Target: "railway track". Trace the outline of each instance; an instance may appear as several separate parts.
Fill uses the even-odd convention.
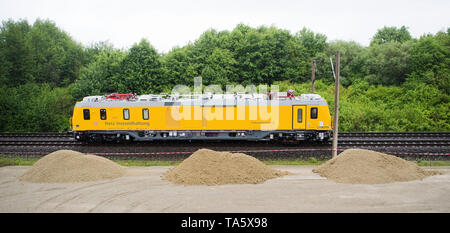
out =
[[[170,158],[174,157],[185,157],[196,150],[202,148],[207,148],[220,151],[244,152],[256,156],[270,157],[281,156],[293,157],[297,156],[324,157],[331,155],[331,142],[290,144],[273,142],[249,142],[245,141],[231,142],[203,142],[199,141],[185,142],[181,141],[163,142],[145,142],[90,144],[75,141],[70,133],[0,133],[0,154],[23,155],[30,155],[41,156],[60,149],[71,149],[86,153],[92,153],[105,156],[150,157]],[[369,149],[393,154],[414,156],[435,155],[450,159],[450,132],[425,132],[405,133],[383,132],[370,133],[364,132],[344,132],[339,134],[339,140],[338,147],[340,151],[350,148],[356,148]]]
[[[446,139],[372,139],[368,140],[354,139],[339,139],[339,146],[450,146],[450,141]],[[0,140],[0,146],[87,146],[90,144],[83,143],[71,139],[67,140],[25,140],[27,141],[19,140]],[[156,145],[161,145],[161,143],[155,142],[131,142],[130,145],[145,145],[150,147]],[[106,145],[115,146],[124,146],[124,144],[110,143],[105,143]],[[322,144],[331,146],[331,142],[326,142]],[[100,145],[94,143],[90,145]]]

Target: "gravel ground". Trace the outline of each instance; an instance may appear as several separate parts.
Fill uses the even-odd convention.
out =
[[[444,171],[443,175],[432,176],[422,180],[371,185],[361,184],[339,184],[324,178],[312,172],[313,166],[270,166],[274,169],[291,172],[295,174],[269,180],[261,184],[246,184],[211,186],[190,186],[176,185],[161,179],[162,174],[171,167],[134,167],[128,168],[140,175],[122,177],[114,179],[91,182],[71,183],[43,183],[42,184],[23,182],[17,178],[31,167],[23,166],[9,166],[0,168],[0,212],[450,212],[450,167],[426,168]]]

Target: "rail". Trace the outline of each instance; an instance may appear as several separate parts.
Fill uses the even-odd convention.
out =
[[[219,151],[224,151],[248,153],[252,155],[271,156],[275,157],[280,155],[297,156],[309,156],[313,157],[330,155],[331,149],[331,142],[319,143],[304,142],[299,144],[285,144],[278,142],[269,142],[225,141],[221,142],[217,141],[208,142],[196,141],[189,142],[179,141],[115,143],[96,143],[88,144],[76,141],[71,133],[0,133],[0,154],[7,155],[32,155],[41,156],[60,149],[71,149],[86,153],[91,153],[104,156],[139,156],[144,157],[174,155],[186,156],[201,148],[207,148]],[[369,149],[401,156],[430,156],[450,158],[450,132],[354,132],[344,132],[339,134],[338,151],[353,148]]]

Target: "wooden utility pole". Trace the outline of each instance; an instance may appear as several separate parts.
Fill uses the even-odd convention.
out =
[[[312,77],[311,75],[312,79],[312,92],[310,93],[314,93],[315,88],[314,90],[315,73],[315,60],[312,60]]]
[[[338,125],[339,105],[339,85],[340,65],[340,52],[338,51],[336,55],[336,65],[335,86],[335,93],[334,110],[333,131],[333,138],[332,149],[333,151],[332,158],[335,158],[337,155],[338,135]]]

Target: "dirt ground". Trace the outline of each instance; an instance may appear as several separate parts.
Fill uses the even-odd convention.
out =
[[[59,183],[42,184],[22,182],[17,178],[30,167],[22,166],[0,167],[0,212],[450,212],[450,167],[426,168],[444,171],[443,175],[432,176],[422,180],[371,185],[359,184],[339,184],[321,177],[312,172],[313,166],[270,166],[275,169],[292,172],[296,174],[269,180],[261,184],[248,184],[209,186],[190,186],[176,185],[161,179],[161,175],[170,167],[130,167],[141,175],[91,182],[57,184]]]

